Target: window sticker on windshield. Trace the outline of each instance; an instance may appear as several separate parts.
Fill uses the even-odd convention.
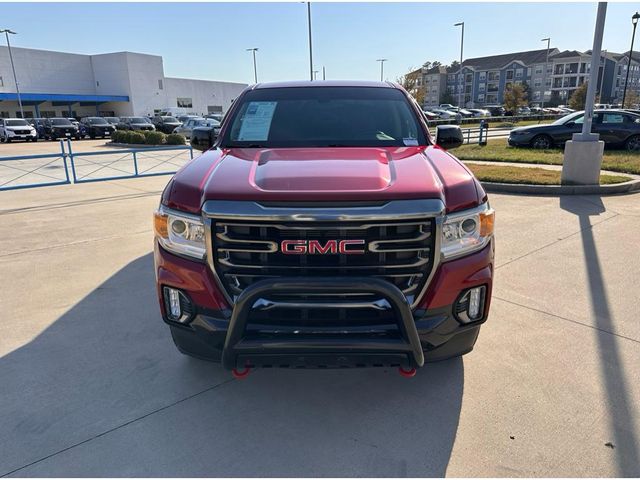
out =
[[[278,102],[258,101],[250,102],[246,110],[238,136],[238,141],[264,141],[268,139],[269,132],[274,112]]]
[[[418,142],[417,139],[413,138],[403,138],[403,142],[405,146],[418,146]]]

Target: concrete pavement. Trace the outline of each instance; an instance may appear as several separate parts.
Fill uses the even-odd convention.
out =
[[[497,269],[491,315],[474,350],[464,358],[428,365],[410,380],[388,370],[307,371],[263,370],[239,382],[217,366],[180,355],[175,349],[158,313],[153,280],[151,215],[168,176],[0,193],[0,304],[4,313],[0,328],[0,475],[30,476],[639,476],[640,472],[640,334],[637,318],[640,216],[640,195],[613,197],[527,197],[491,195],[497,213]]]

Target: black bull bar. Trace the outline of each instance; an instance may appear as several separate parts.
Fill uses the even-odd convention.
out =
[[[245,289],[237,298],[230,321],[222,355],[223,368],[232,370],[264,365],[306,367],[334,365],[340,367],[398,363],[411,368],[423,367],[424,355],[410,306],[405,296],[396,286],[385,280],[369,277],[297,277],[287,278],[265,279],[254,283]],[[245,338],[251,312],[256,301],[273,293],[281,294],[292,293],[301,295],[308,294],[374,294],[386,299],[395,313],[399,336],[368,337],[351,334],[340,337],[316,334],[311,337],[291,335],[253,338]],[[329,303],[326,308],[334,308]]]

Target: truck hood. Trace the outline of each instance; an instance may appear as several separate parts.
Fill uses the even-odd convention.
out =
[[[191,162],[177,173],[162,199],[168,207],[199,213],[202,203],[208,200],[224,200],[278,202],[369,201],[436,198],[442,199],[448,211],[476,206],[485,194],[475,179],[459,161],[438,147],[412,147],[352,148],[322,148],[238,149],[210,150]]]

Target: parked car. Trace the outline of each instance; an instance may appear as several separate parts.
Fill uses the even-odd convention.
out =
[[[120,117],[120,121],[117,126],[117,130],[148,131],[156,130],[155,129],[154,125],[148,121],[145,117]]]
[[[176,118],[172,116],[157,116],[153,117],[152,121],[157,130],[162,132],[168,134],[172,133],[175,129],[181,125],[181,122]]]
[[[217,128],[221,125],[219,122],[213,119],[197,118],[192,118],[187,120],[184,124],[174,129],[173,133],[179,134],[185,136],[185,138],[190,139],[192,129],[196,127],[208,127]]]
[[[85,129],[87,135],[92,139],[99,137],[104,138],[110,137],[116,130],[115,126],[111,125],[107,120],[101,117],[85,117],[81,119],[80,125]]]
[[[15,140],[37,141],[38,137],[37,130],[24,119],[18,118],[0,118],[0,141],[9,143]]]
[[[177,117],[176,117],[180,123],[180,124],[184,124],[187,120],[195,118],[204,118],[198,115],[188,114],[184,114],[186,115],[181,115]]]
[[[573,134],[581,132],[584,119],[584,111],[578,111],[565,116],[550,124],[519,127],[511,130],[508,140],[509,145],[545,149],[563,145],[567,141],[571,139]],[[630,151],[640,151],[640,116],[623,110],[607,109],[594,111],[592,131],[599,134],[607,147],[623,147]]]
[[[452,112],[459,114],[462,118],[470,118],[474,116],[474,114],[470,111],[469,110],[457,107],[453,107],[446,110]]]
[[[440,118],[439,115],[434,112],[427,110],[423,110],[423,114],[424,113],[427,120],[437,120]]]
[[[221,123],[224,115],[221,113],[214,113],[206,115],[205,114],[205,118],[210,118],[215,120]]]
[[[487,117],[491,115],[491,114],[488,110],[471,108],[472,109],[467,109],[468,111],[472,113],[474,117]]]
[[[117,125],[119,124],[120,120],[120,118],[118,117],[103,117],[106,121],[117,129]]]
[[[44,121],[44,138],[47,140],[55,140],[59,138],[70,138],[72,137],[78,140],[82,138],[79,129],[66,118],[49,118]]]
[[[438,119],[457,120],[461,119],[461,115],[460,115],[456,112],[451,111],[438,108],[432,109],[432,112],[438,115]]]
[[[455,105],[444,103],[446,104],[441,104],[439,105],[439,109],[448,110],[455,108],[458,108],[453,106]]]
[[[84,138],[87,136],[87,132],[85,126],[78,120],[74,118],[68,117],[67,119],[74,125],[78,128],[79,132],[80,138]]]
[[[471,352],[489,312],[494,268],[494,213],[481,183],[448,151],[464,141],[460,127],[449,125],[438,127],[434,142],[412,97],[401,87],[390,83],[336,82],[265,83],[243,90],[224,119],[222,133],[207,150],[173,175],[154,215],[154,249],[155,275],[160,315],[180,352],[216,362],[239,378],[258,367],[314,368],[397,367],[403,376],[413,376],[424,363],[459,356]]]
[[[530,108],[526,106],[523,106],[518,108],[517,113],[520,116],[528,116],[532,113]]]
[[[34,128],[35,128],[38,135],[38,139],[44,139],[44,123],[46,119],[44,118],[29,118],[31,119],[27,119],[28,123]]]
[[[499,105],[489,105],[484,107],[486,109],[491,113],[491,116],[505,116],[505,108]]]

